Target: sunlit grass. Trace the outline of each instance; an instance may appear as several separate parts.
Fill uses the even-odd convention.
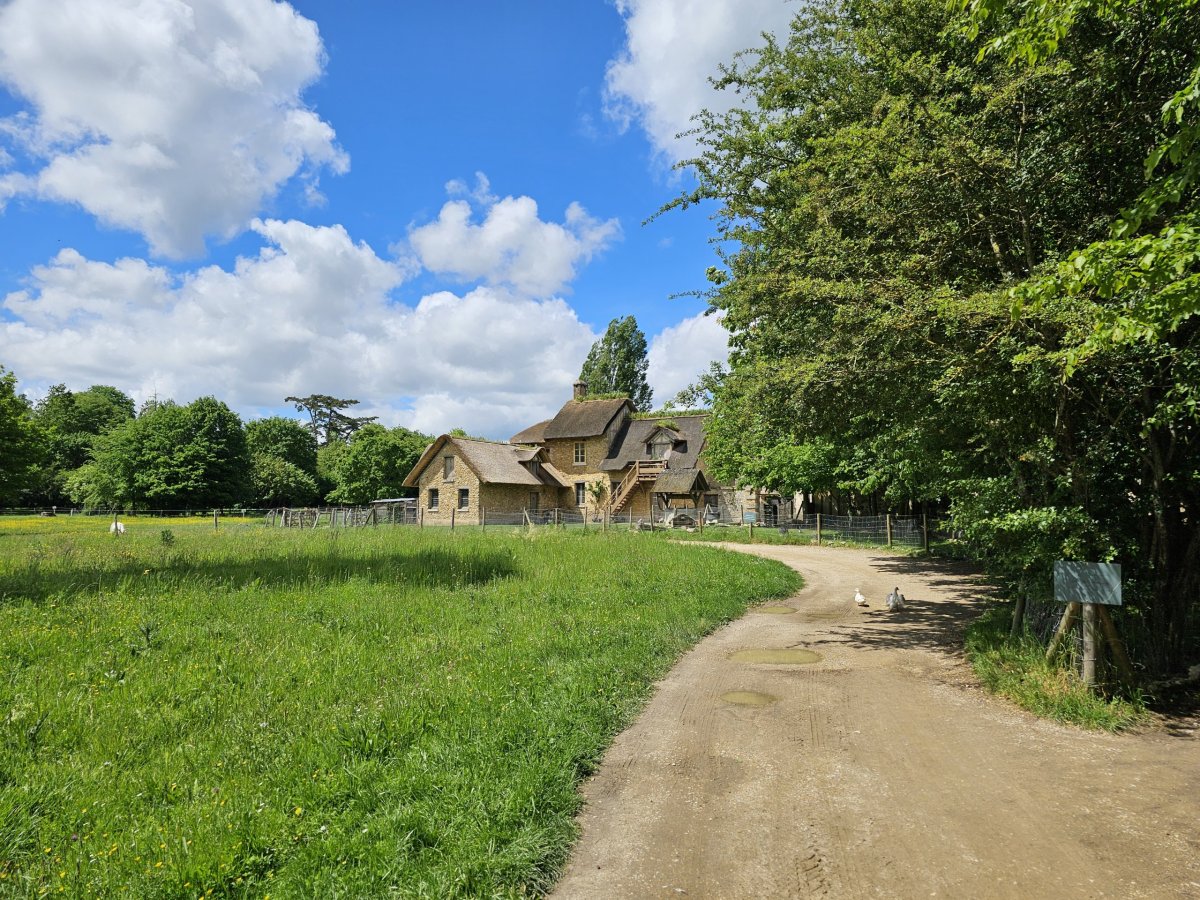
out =
[[[968,627],[966,642],[967,655],[977,675],[988,689],[1008,698],[1024,708],[1040,716],[1089,728],[1116,731],[1143,721],[1146,715],[1145,705],[1138,699],[1103,696],[1088,688],[1077,673],[1045,660],[1045,648],[1030,635],[1011,641],[1008,636],[1012,610],[1001,605],[990,609]]]
[[[0,894],[90,896],[513,896],[536,891],[550,883],[572,837],[577,784],[682,650],[754,601],[795,590],[796,575],[775,563],[735,554],[678,547],[637,534],[571,534],[392,529],[306,532],[130,520],[126,536],[113,538],[102,519],[0,520],[0,750]]]

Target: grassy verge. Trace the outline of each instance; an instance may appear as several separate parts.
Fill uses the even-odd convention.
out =
[[[1047,663],[1044,648],[1039,641],[1029,636],[1011,642],[1008,637],[1012,610],[1000,605],[988,610],[968,627],[966,641],[967,656],[979,678],[988,689],[1008,698],[1037,715],[1088,728],[1116,731],[1144,721],[1146,709],[1140,699],[1106,698],[1090,691],[1076,673],[1059,665]]]
[[[405,529],[300,532],[128,520],[129,534],[113,539],[98,520],[59,520],[2,523],[0,541],[0,895],[135,896],[520,896],[550,884],[573,836],[577,784],[681,652],[752,602],[794,591],[797,577],[783,566],[736,554],[696,552],[639,535],[479,533]]]

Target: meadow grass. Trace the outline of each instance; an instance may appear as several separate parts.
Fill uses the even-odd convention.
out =
[[[1011,606],[998,604],[988,609],[967,628],[966,654],[980,680],[990,690],[1008,698],[1022,707],[1040,716],[1093,729],[1117,731],[1145,721],[1147,715],[1145,704],[1140,697],[1104,696],[1089,689],[1076,672],[1057,662],[1046,662],[1044,645],[1030,634],[1014,640],[1009,638]]]
[[[573,837],[578,784],[682,651],[755,601],[785,595],[799,586],[792,570],[762,559],[621,534],[387,529],[296,531],[159,520],[129,520],[125,537],[111,537],[102,519],[0,520],[0,895],[202,897],[526,896],[550,885]]]

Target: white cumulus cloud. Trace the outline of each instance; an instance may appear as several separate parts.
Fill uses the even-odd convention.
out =
[[[618,10],[625,20],[626,41],[618,56],[608,64],[605,89],[606,112],[624,126],[635,122],[643,128],[655,149],[670,163],[690,157],[696,148],[693,139],[676,137],[691,127],[691,117],[703,110],[724,111],[734,106],[736,95],[713,90],[707,79],[718,74],[719,64],[730,62],[738,51],[763,45],[762,32],[784,35],[797,7],[786,0],[616,0]]]
[[[469,194],[475,205],[467,199],[452,199],[444,205],[435,221],[410,229],[409,242],[421,264],[430,271],[466,281],[483,280],[492,285],[505,286],[528,296],[545,297],[564,291],[580,266],[621,236],[620,223],[615,219],[601,220],[591,217],[579,203],[570,203],[561,224],[540,219],[537,202],[529,196],[495,198],[485,177],[479,174],[477,188],[469,192],[463,181],[451,181],[447,186],[449,194],[458,197]],[[476,206],[482,209],[482,219],[476,218]]]
[[[654,393],[656,405],[660,406],[674,398],[677,393],[697,381],[700,375],[708,370],[712,362],[726,363],[728,356],[728,333],[721,323],[721,313],[710,315],[701,314],[685,319],[677,325],[666,328],[651,340],[647,355],[648,361],[647,379]]]
[[[302,102],[302,90],[322,74],[323,50],[317,27],[288,4],[271,0],[13,0],[0,4],[0,81],[31,108],[0,123],[0,132],[37,162],[36,170],[0,178],[0,204],[18,192],[79,205],[106,224],[142,233],[154,253],[177,257],[202,253],[206,235],[229,237],[241,231],[269,197],[294,175],[306,173],[315,196],[315,172],[324,167],[343,173],[349,158],[336,144],[333,128]]]
[[[562,299],[535,299],[501,287],[482,285],[462,295],[446,291],[429,294],[410,306],[392,296],[406,277],[404,266],[379,256],[340,227],[316,227],[295,221],[255,220],[252,225],[265,244],[256,256],[240,258],[230,270],[210,265],[179,275],[136,258],[99,263],[69,248],[31,272],[24,290],[11,293],[0,304],[9,321],[0,320],[0,343],[5,349],[5,362],[34,393],[60,381],[80,390],[94,383],[114,384],[141,401],[153,395],[185,401],[210,393],[244,412],[282,407],[284,396],[324,393],[360,399],[365,414],[382,413],[385,422],[437,432],[460,426],[501,439],[552,413],[562,402],[595,335]]]

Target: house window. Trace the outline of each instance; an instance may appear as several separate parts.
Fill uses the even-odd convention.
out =
[[[430,488],[428,492],[428,508],[431,510],[435,510],[439,509],[439,490]]]
[[[672,446],[671,440],[658,439],[647,445],[648,454],[654,459],[665,459]]]
[[[586,482],[577,482],[574,484],[575,496],[575,504],[580,507],[584,506],[586,501]]]
[[[585,444],[584,442],[574,442],[574,465],[584,465],[586,461]]]
[[[465,488],[458,489],[458,510],[465,510],[469,508],[469,489]]]
[[[446,456],[444,459],[444,480],[453,480],[454,476],[455,462],[455,458],[452,456]]]

